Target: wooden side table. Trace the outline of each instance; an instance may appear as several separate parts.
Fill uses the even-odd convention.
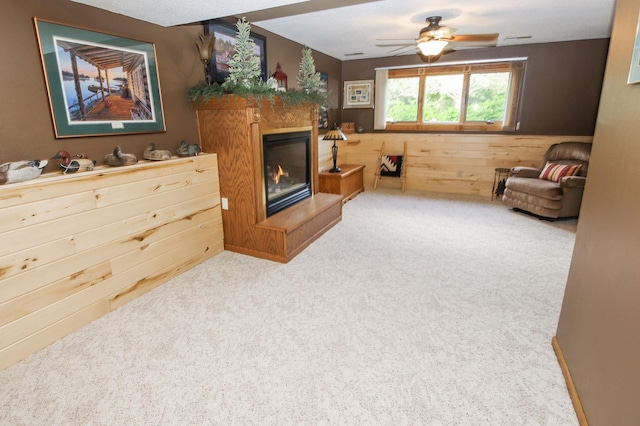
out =
[[[359,193],[364,191],[363,178],[363,173],[364,165],[345,164],[339,166],[342,172],[332,173],[327,171],[319,173],[319,191],[327,193],[338,194],[343,196],[343,203],[353,198]]]

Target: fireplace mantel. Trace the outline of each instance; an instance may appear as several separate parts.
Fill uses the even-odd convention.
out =
[[[203,151],[209,153],[215,152],[218,156],[221,198],[228,200],[228,209],[222,211],[225,249],[276,261],[287,262],[327,230],[341,220],[341,197],[328,194],[318,193],[318,149],[317,108],[313,105],[292,106],[283,104],[277,97],[273,102],[266,100],[261,102],[232,95],[228,95],[210,101],[193,103],[196,109],[200,139]],[[306,131],[311,132],[311,146],[312,196],[267,218],[264,193],[264,178],[262,152],[262,138],[264,134],[284,133]]]

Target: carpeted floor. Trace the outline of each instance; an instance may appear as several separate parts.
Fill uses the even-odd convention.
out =
[[[577,421],[551,343],[556,327],[574,243],[576,220],[547,222],[506,209],[500,202],[473,197],[410,193],[381,189],[367,191],[344,205],[343,220],[287,265],[225,252],[0,373],[0,425],[233,424],[517,425],[577,425]]]

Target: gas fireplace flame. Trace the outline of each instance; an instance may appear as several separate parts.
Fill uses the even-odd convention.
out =
[[[285,175],[285,173],[280,165],[278,165],[277,172],[275,173],[274,174],[273,178],[276,184],[278,184],[280,180],[281,176]]]

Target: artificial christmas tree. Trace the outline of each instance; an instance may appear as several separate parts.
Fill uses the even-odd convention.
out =
[[[300,89],[309,93],[313,93],[318,92],[320,84],[320,73],[316,71],[311,49],[306,46],[302,50],[302,57],[299,72],[297,76],[297,81]]]
[[[229,76],[223,85],[225,87],[242,85],[250,87],[259,83],[260,79],[261,70],[259,57],[255,53],[255,44],[253,40],[250,36],[250,25],[244,17],[236,23],[237,31],[235,49],[235,53],[229,61]]]

